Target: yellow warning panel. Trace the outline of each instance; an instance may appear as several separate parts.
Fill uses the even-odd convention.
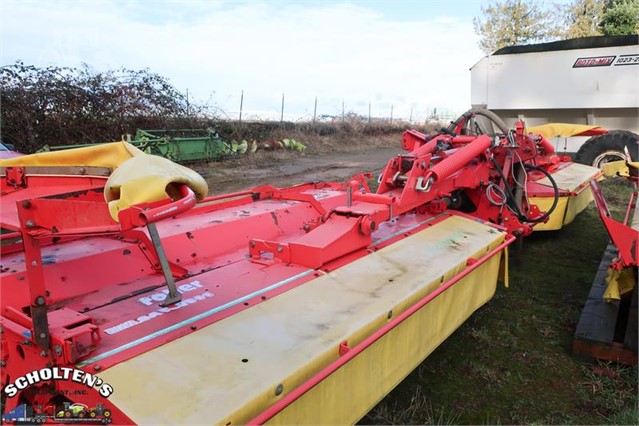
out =
[[[305,284],[179,339],[117,365],[101,373],[101,378],[119,390],[109,399],[137,423],[174,423],[243,424],[261,413],[339,358],[339,345],[344,341],[354,347],[390,321],[465,269],[469,258],[480,258],[504,242],[505,234],[479,222],[457,216],[452,216],[439,223]],[[432,301],[272,419],[275,423],[298,424],[343,424],[357,421],[480,306],[493,296],[500,267],[502,250]],[[167,410],[157,410],[157,407],[171,407]]]

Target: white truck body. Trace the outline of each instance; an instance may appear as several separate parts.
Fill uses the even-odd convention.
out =
[[[516,120],[523,118],[528,127],[554,122],[595,125],[611,130],[620,129],[639,133],[639,36],[623,36],[619,37],[594,37],[533,45],[505,48],[483,58],[471,68],[471,103],[473,107],[482,107],[493,111],[505,121],[508,126],[513,126]],[[561,138],[551,140],[559,151],[576,152],[587,137]]]

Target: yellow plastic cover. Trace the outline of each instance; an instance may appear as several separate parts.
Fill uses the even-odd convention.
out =
[[[114,169],[106,184],[104,194],[109,206],[109,210],[114,220],[118,221],[118,212],[135,204],[158,201],[169,197],[174,198],[173,183],[186,183],[194,192],[199,200],[203,198],[208,194],[208,186],[204,178],[194,171],[164,158],[146,154],[129,143],[123,142],[115,142],[82,148],[28,155],[0,161],[0,166],[8,167],[31,166],[84,166],[105,167]]]
[[[639,169],[639,162],[631,162],[624,160],[615,161],[606,163],[602,165],[602,169],[606,177],[618,176],[629,177],[630,175],[630,168]]]
[[[606,163],[602,165],[601,169],[603,170],[605,177],[612,177],[617,175],[627,177],[629,176],[629,168],[625,160],[615,161]]]
[[[567,137],[576,136],[584,132],[594,129],[600,129],[600,126],[585,125],[562,123],[548,123],[548,124],[526,128],[528,132],[531,133],[539,134],[546,138],[550,138],[558,136]]]
[[[172,189],[172,184],[179,183],[187,184],[195,193],[200,200],[207,195],[208,189],[206,181],[196,172],[186,167],[174,163],[167,159],[152,155],[142,154],[129,159],[120,165],[112,174],[106,183],[104,192],[105,198],[108,203],[111,216],[117,221],[119,211],[136,204],[161,200],[168,196],[174,199],[176,195]]]
[[[621,295],[631,292],[635,286],[635,280],[633,270],[629,268],[619,270],[609,269],[605,281],[607,287],[603,295],[604,299],[609,302],[621,299]]]
[[[130,144],[125,142],[114,142],[87,147],[51,152],[40,153],[22,156],[4,160],[0,160],[0,166],[8,167],[33,166],[83,166],[106,167],[114,169],[127,160],[135,156],[147,154]]]

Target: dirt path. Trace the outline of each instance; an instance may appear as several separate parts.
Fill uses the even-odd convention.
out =
[[[400,152],[400,148],[382,148],[359,153],[334,153],[302,156],[298,154],[288,153],[276,153],[264,155],[257,159],[228,160],[214,163],[192,166],[197,171],[207,180],[210,195],[241,190],[267,184],[282,187],[291,186],[300,183],[315,181],[336,181],[341,182],[358,173],[369,172],[377,173],[384,167],[388,160]]]

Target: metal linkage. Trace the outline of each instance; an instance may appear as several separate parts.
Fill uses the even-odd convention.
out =
[[[182,297],[181,293],[177,290],[173,275],[170,268],[165,252],[163,248],[159,234],[155,223],[149,223],[147,227],[161,266],[164,277],[166,281],[166,285],[169,290],[169,292],[166,298],[159,306],[165,307],[181,301]]]

